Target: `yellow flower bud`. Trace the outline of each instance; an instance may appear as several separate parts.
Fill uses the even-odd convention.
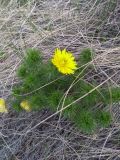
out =
[[[31,110],[31,108],[27,100],[25,100],[20,103],[21,108],[22,108],[27,111],[30,112]]]
[[[0,113],[8,113],[8,109],[6,107],[5,100],[1,98],[0,99]]]

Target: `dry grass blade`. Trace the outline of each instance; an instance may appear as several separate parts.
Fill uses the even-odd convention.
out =
[[[94,50],[95,56],[92,62],[95,68],[100,73],[94,73],[86,75],[87,79],[91,80],[94,76],[98,77],[98,84],[97,88],[107,82],[111,82],[115,86],[120,86],[120,76],[119,72],[120,68],[120,2],[117,0],[60,0],[42,0],[38,1],[34,0],[26,0],[26,2],[21,0],[0,0],[0,97],[2,97],[9,101],[13,86],[19,82],[16,76],[16,70],[24,56],[26,48],[39,48],[44,54],[44,59],[46,60],[50,58],[54,49],[58,47],[66,49],[74,53],[77,58],[83,48],[90,48]],[[114,119],[114,123],[108,128],[102,129],[93,135],[86,135],[77,130],[70,121],[58,116],[56,115],[72,104],[68,104],[70,105],[63,107],[54,114],[47,110],[43,110],[42,112],[24,113],[15,113],[12,111],[7,115],[0,115],[0,159],[3,160],[37,160],[35,159],[44,160],[106,160],[120,160],[120,105],[116,104],[112,107],[112,111]],[[76,100],[77,101],[88,95],[85,95]],[[9,103],[9,108],[11,111],[11,107]]]

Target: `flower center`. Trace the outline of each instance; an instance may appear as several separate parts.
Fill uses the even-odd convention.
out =
[[[62,62],[61,60],[61,67],[63,67],[67,64],[67,60],[65,58]]]

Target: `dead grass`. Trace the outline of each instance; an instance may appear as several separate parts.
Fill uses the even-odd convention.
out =
[[[94,50],[95,54],[93,62],[96,69],[101,74],[98,86],[102,84],[103,81],[112,83],[112,85],[120,86],[120,78],[119,74],[120,64],[120,5],[119,1],[105,0],[107,1],[97,0],[64,0],[40,0],[40,2],[31,1],[19,7],[17,2],[12,0],[5,6],[0,6],[0,51],[5,54],[0,55],[0,96],[4,98],[8,101],[12,91],[12,86],[16,83],[18,83],[15,72],[21,61],[25,53],[24,51],[29,47],[38,48],[42,50],[45,60],[51,57],[53,52],[56,47],[66,48],[74,53],[77,58],[81,50],[88,47]],[[53,115],[49,111],[45,111],[36,113],[23,113],[17,114],[12,111],[7,115],[1,115],[0,118],[1,123],[0,130],[0,159],[3,160],[39,160],[76,160],[80,159],[85,160],[104,160],[102,159],[116,160],[120,159],[120,116],[119,118],[120,109],[119,104],[115,104],[112,108],[114,119],[114,123],[108,128],[102,129],[94,135],[86,135],[75,129],[70,122],[62,118],[59,121],[59,117]],[[91,78],[95,74],[91,74],[88,78]],[[108,6],[112,3],[112,7]],[[114,77],[110,77],[114,74]],[[11,106],[9,106],[9,107],[11,111]]]

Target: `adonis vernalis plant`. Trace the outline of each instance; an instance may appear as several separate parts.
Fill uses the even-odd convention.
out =
[[[65,49],[61,50],[57,48],[54,53],[51,60],[50,58],[47,63],[43,62],[42,53],[35,49],[31,49],[27,50],[26,55],[23,60],[23,61],[18,69],[17,74],[20,79],[21,80],[19,84],[13,87],[13,98],[12,103],[14,108],[18,111],[24,110],[29,112],[30,111],[37,111],[46,108],[50,108],[54,112],[63,108],[62,113],[64,117],[69,119],[74,122],[75,126],[76,126],[85,132],[90,133],[94,131],[100,127],[104,127],[109,126],[112,120],[111,113],[108,109],[107,111],[105,106],[109,106],[109,104],[114,103],[120,101],[120,88],[104,88],[100,87],[99,89],[95,89],[95,79],[93,83],[85,81],[84,77],[91,68],[91,66],[93,70],[95,68],[90,65],[85,65],[92,61],[92,51],[89,49],[85,49],[80,53],[80,57],[76,62],[75,58],[72,53]],[[72,103],[76,100],[85,95],[85,94],[89,94],[76,103]],[[64,109],[65,106],[69,105],[71,104],[68,108]],[[94,90],[91,92],[89,91]]]

